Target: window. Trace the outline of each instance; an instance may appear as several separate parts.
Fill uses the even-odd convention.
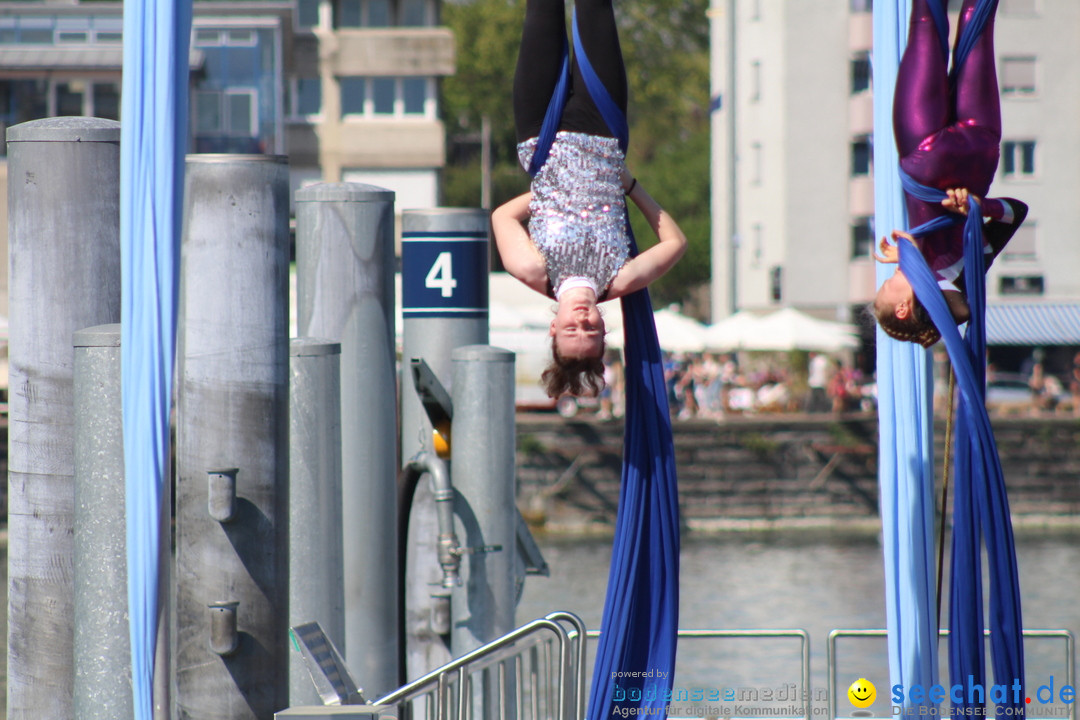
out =
[[[427,86],[428,82],[427,78],[419,77],[409,77],[401,79],[402,87],[403,112],[408,115],[420,115],[425,114],[425,105],[428,94],[428,90]]]
[[[1003,141],[1001,147],[1001,168],[1004,176],[1033,176],[1035,172],[1035,141]]]
[[[869,54],[864,52],[859,54],[851,60],[851,94],[856,94],[870,90],[871,86],[872,71]]]
[[[354,76],[338,78],[341,95],[342,116],[361,117],[410,117],[435,118],[435,109],[433,83],[428,77],[380,77],[370,78]]]
[[[355,28],[362,27],[362,4],[361,0],[339,0],[334,6],[334,28]]]
[[[1023,95],[1033,95],[1036,90],[1036,59],[1033,55],[1023,57],[1006,57],[1002,59],[1000,69],[1000,85],[1002,94]]]
[[[764,235],[763,226],[759,223],[754,223],[751,228],[751,232],[753,245],[751,257],[751,267],[758,268],[764,252]]]
[[[430,0],[335,0],[333,7],[333,27],[339,28],[386,27],[397,26],[408,27],[427,26],[432,24],[429,12]]]
[[[320,114],[321,110],[321,82],[320,78],[299,77],[294,79],[293,103],[290,114],[294,117],[303,117]]]
[[[853,177],[870,175],[872,170],[872,142],[869,136],[863,136],[853,140],[851,148],[851,174]]]
[[[84,99],[86,92],[86,83],[82,81],[71,81],[69,82],[58,82],[55,87],[56,93],[56,116],[80,116],[84,114]]]
[[[309,28],[319,26],[319,0],[298,0],[297,5],[297,26],[300,28]]]
[[[868,13],[873,11],[873,0],[850,0],[850,10],[854,13],[859,13],[863,12]]]
[[[750,84],[750,102],[758,102],[761,98],[762,76],[761,69],[761,61],[756,60],[751,63]]]
[[[420,27],[432,24],[428,16],[428,4],[427,0],[400,0],[399,19],[399,25],[406,27]]]
[[[770,284],[770,295],[773,302],[780,302],[782,299],[782,266],[774,266],[769,270]]]
[[[391,0],[366,0],[367,20],[366,25],[369,27],[386,27],[391,26],[392,11]]]
[[[1032,222],[1029,218],[1024,224],[1020,226],[1002,252],[1002,261],[1007,262],[1021,262],[1037,260],[1036,234],[1037,223]]]
[[[372,89],[372,101],[374,115],[390,115],[394,114],[394,109],[396,84],[396,80],[393,78],[380,77],[372,79],[371,83]]]
[[[875,237],[873,216],[861,216],[854,219],[851,229],[851,259],[869,258],[874,247]]]
[[[366,96],[366,79],[361,77],[342,77],[339,82],[341,101],[342,115],[363,115]]]
[[[92,91],[93,115],[100,118],[115,120],[120,120],[120,85],[116,83],[105,83],[99,82],[93,84]]]
[[[198,136],[253,137],[257,136],[258,112],[256,104],[256,91],[252,89],[230,89],[223,91],[199,91],[194,94],[194,105],[195,131]]]
[[[1004,276],[1000,278],[999,290],[1001,295],[1042,295],[1044,291],[1044,280],[1042,276]]]
[[[762,184],[763,166],[763,155],[761,143],[755,142],[751,144],[751,184],[758,185]]]

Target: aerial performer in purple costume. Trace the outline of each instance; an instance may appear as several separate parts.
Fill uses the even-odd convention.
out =
[[[492,212],[492,227],[500,257],[507,271],[527,286],[558,301],[551,328],[553,360],[541,377],[548,395],[595,394],[603,387],[604,321],[597,304],[641,290],[668,271],[684,253],[687,241],[679,227],[626,168],[624,154],[586,88],[576,53],[572,63],[571,88],[549,156],[532,181],[531,191],[509,201]],[[523,32],[514,80],[514,108],[519,157],[525,169],[530,165],[549,103],[559,79],[566,36],[564,0],[527,0]],[[577,0],[578,33],[590,63],[624,116],[627,108],[627,82],[611,0]],[[628,197],[641,211],[660,241],[631,259],[625,216]]]
[[[904,193],[910,223],[913,227],[949,213],[968,214],[968,197],[973,197],[987,220],[984,229],[984,249],[988,266],[1012,237],[1027,215],[1027,206],[1018,200],[985,198],[998,164],[1002,125],[993,40],[995,2],[985,26],[952,82],[948,72],[948,61],[929,3],[936,0],[914,0],[907,44],[896,79],[893,112],[894,131],[902,170],[921,184],[945,191],[947,196],[941,203],[925,201]],[[929,347],[941,337],[900,269],[880,286],[874,304],[874,313],[885,332],[895,338]],[[969,312],[961,280],[963,266],[962,223],[915,238],[903,231],[893,230],[893,240],[904,237],[915,242],[935,275],[957,325],[968,320]],[[964,0],[959,19],[958,39],[976,11],[977,0]],[[881,238],[879,262],[898,263],[897,247]]]

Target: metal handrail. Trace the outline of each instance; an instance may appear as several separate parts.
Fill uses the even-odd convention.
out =
[[[453,720],[467,720],[472,673],[537,650],[542,641],[535,638],[541,633],[552,633],[559,647],[556,666],[557,712],[555,720],[570,720],[568,713],[572,711],[568,690],[572,673],[578,677],[574,700],[579,710],[577,718],[582,718],[584,713],[584,667],[586,635],[583,622],[574,614],[567,612],[556,612],[525,624],[501,637],[468,653],[374,701],[372,705],[387,706],[410,701],[425,695],[434,694],[435,720],[450,720],[451,685],[456,684],[458,690],[457,705]],[[506,698],[505,668],[500,664],[498,701],[500,705],[500,717],[506,718],[505,704]],[[521,707],[521,663],[517,663],[517,707]],[[524,647],[516,648],[512,646],[523,641],[528,642]],[[576,645],[576,653],[571,654],[571,645]],[[545,653],[550,652],[549,645],[545,644]],[[564,623],[571,626],[569,631],[564,627]]]
[[[859,719],[838,718],[836,712],[837,682],[836,653],[836,640],[841,637],[887,637],[888,631],[879,627],[874,629],[834,629],[829,633],[827,646],[828,686],[829,720],[857,720]],[[1066,672],[1069,685],[1075,686],[1075,639],[1072,632],[1066,629],[1027,629],[1022,632],[1024,638],[1063,638],[1065,642],[1066,658],[1065,656]],[[1076,720],[1076,703],[1069,703],[1069,720]],[[948,637],[949,629],[939,629],[939,637]],[[991,633],[989,629],[984,629],[984,637],[989,637]]]
[[[800,640],[802,686],[804,718],[810,720],[812,713],[812,693],[810,689],[810,636],[806,630],[799,628],[789,628],[785,629],[678,629],[678,638],[750,638],[756,637],[767,638],[796,638]],[[750,718],[740,718],[736,716],[725,716],[725,720],[750,720]],[[588,631],[590,637],[600,637],[600,630]],[[759,716],[752,720],[762,720]],[[579,717],[584,718],[583,712]]]

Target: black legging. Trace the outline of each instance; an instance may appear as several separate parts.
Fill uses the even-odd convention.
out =
[[[564,0],[527,0],[523,32],[514,79],[513,105],[518,143],[537,136],[559,77],[563,44],[567,39]],[[612,0],[577,0],[576,6],[580,39],[590,63],[613,99],[625,114],[627,106],[627,80],[615,20]],[[610,137],[611,132],[589,95],[575,57],[572,66],[570,94],[564,109],[559,129]]]

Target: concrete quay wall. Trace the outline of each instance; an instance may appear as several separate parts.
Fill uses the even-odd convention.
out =
[[[674,426],[681,512],[686,528],[699,530],[765,527],[778,525],[873,526],[878,523],[877,424],[876,415],[822,415],[730,419],[721,422],[701,420],[678,421]],[[611,532],[617,506],[623,436],[622,421],[565,420],[555,415],[520,415],[517,429],[518,503],[529,522],[555,532]],[[1080,421],[1073,418],[996,418],[994,425],[1014,519],[1017,524],[1080,524]],[[940,488],[944,451],[945,423],[936,426],[935,474]]]

